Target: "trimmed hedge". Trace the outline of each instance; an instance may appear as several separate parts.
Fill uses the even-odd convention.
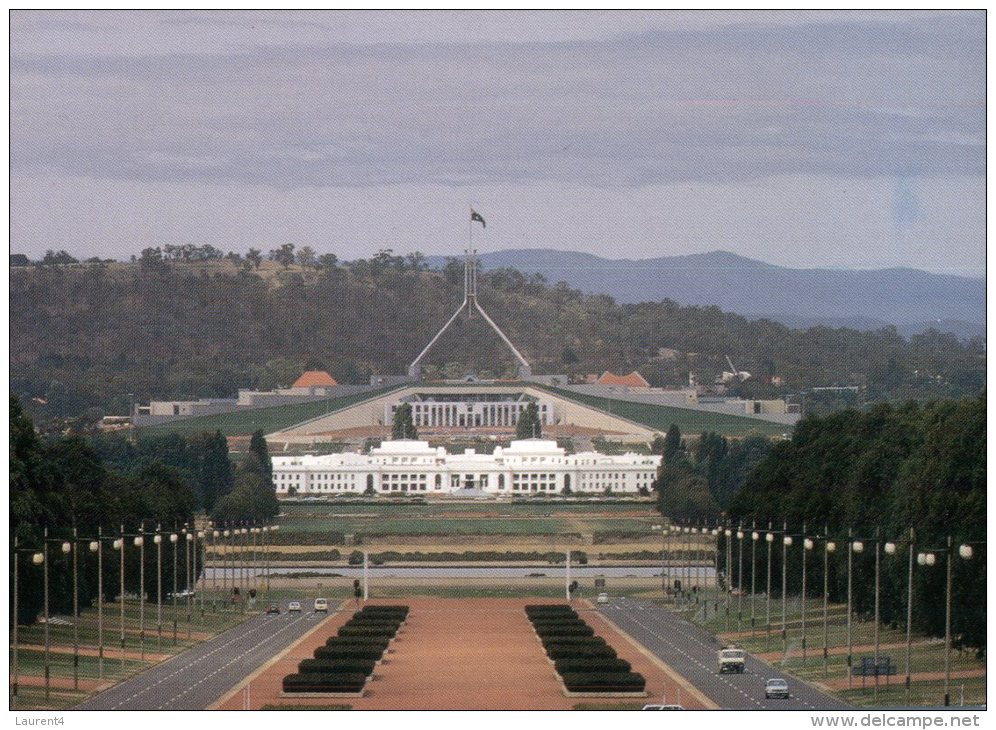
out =
[[[338,636],[343,637],[385,637],[392,638],[398,630],[384,627],[360,626],[342,626],[338,632]]]
[[[375,649],[382,651],[386,650],[389,645],[390,639],[386,637],[345,637],[335,636],[326,640],[325,646],[329,648],[352,648]]]
[[[545,615],[564,615],[577,616],[577,612],[572,607],[560,604],[562,605],[526,605],[525,610],[526,614],[531,618],[536,616]]]
[[[379,660],[383,654],[382,650],[375,648],[354,647],[350,648],[327,647],[323,646],[316,649],[314,653],[314,658],[321,660],[352,660],[375,661]]]
[[[568,691],[577,692],[644,692],[646,682],[644,677],[637,673],[568,673],[561,676]]]
[[[542,625],[536,627],[536,632],[541,638],[553,636],[578,637],[590,637],[595,635],[594,628],[583,624],[573,626],[565,625]]]
[[[541,642],[545,649],[549,644],[574,645],[579,646],[594,645],[599,645],[603,646],[608,644],[604,638],[597,636],[574,637],[570,636],[551,636],[549,637],[540,637]]]
[[[371,660],[357,661],[337,660],[305,659],[300,662],[298,668],[298,674],[362,674],[369,677],[374,670],[375,662]]]
[[[616,658],[617,654],[613,648],[607,645],[582,647],[567,645],[552,644],[546,648],[548,657],[556,662],[558,659],[573,658],[596,658],[601,657]]]
[[[632,667],[629,662],[618,658],[614,659],[604,657],[599,659],[569,658],[560,659],[555,662],[556,672],[562,675],[570,673],[594,673],[599,674],[624,672],[630,672]]]
[[[283,680],[283,691],[288,692],[331,692],[354,693],[362,691],[366,681],[366,675],[360,674],[319,674],[296,674],[285,676]]]

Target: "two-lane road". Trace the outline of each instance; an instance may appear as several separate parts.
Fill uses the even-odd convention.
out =
[[[282,612],[278,615],[258,615],[127,680],[87,700],[74,708],[81,710],[204,710],[257,668],[292,644],[326,618],[326,614]]]
[[[745,674],[719,674],[717,654],[720,645],[712,634],[653,603],[620,597],[598,607],[601,613],[680,674],[721,708],[748,710],[845,710],[853,708],[830,695],[797,679],[787,677],[769,665],[749,655]],[[788,680],[792,696],[788,699],[765,699],[764,685],[767,678],[782,677]]]

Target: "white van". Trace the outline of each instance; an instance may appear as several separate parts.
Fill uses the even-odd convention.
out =
[[[317,613],[319,612],[328,613],[328,603],[327,599],[323,598],[316,598],[314,602],[314,612]]]

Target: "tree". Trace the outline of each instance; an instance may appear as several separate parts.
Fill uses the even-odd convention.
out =
[[[676,424],[672,424],[668,430],[664,439],[662,456],[665,463],[669,463],[675,460],[678,456],[681,450],[682,444],[680,428]]]
[[[245,257],[247,261],[251,262],[254,268],[258,270],[260,268],[263,258],[260,250],[255,248],[250,248]]]
[[[294,251],[295,247],[292,243],[282,244],[278,249],[270,250],[269,255],[270,259],[282,265],[285,269],[294,263],[295,259]]]
[[[338,257],[332,253],[326,253],[320,255],[317,260],[318,268],[326,272],[330,272],[336,269],[338,264]]]
[[[250,442],[250,451],[256,458],[261,469],[261,474],[268,482],[272,482],[272,463],[268,451],[268,447],[262,430],[257,430],[252,435]]]
[[[51,250],[47,250],[42,260],[42,265],[62,265],[78,263],[78,260],[62,249],[55,253]]]
[[[418,434],[413,422],[412,409],[410,403],[402,403],[395,411],[392,427],[392,440],[407,439],[418,439]]]
[[[298,251],[296,256],[298,264],[303,267],[308,268],[316,267],[317,261],[315,251],[309,246],[304,246]]]
[[[28,266],[32,263],[25,254],[17,253],[9,255],[9,265],[12,267],[19,267]]]
[[[206,511],[210,512],[219,498],[230,492],[233,486],[233,472],[228,450],[227,440],[219,430],[214,433],[203,433],[191,439],[191,450],[197,472],[197,481],[199,488],[201,504]]]
[[[540,421],[538,408],[535,402],[530,402],[519,417],[516,428],[516,439],[542,438],[542,425]]]

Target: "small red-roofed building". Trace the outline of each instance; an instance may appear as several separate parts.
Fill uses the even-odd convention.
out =
[[[598,379],[597,383],[600,385],[605,385],[630,388],[649,388],[649,384],[638,372],[634,371],[627,375],[616,375],[606,370]]]
[[[289,394],[325,395],[329,394],[330,389],[334,388],[339,385],[336,380],[326,371],[314,370],[303,372],[299,378],[295,381],[289,390]]]

